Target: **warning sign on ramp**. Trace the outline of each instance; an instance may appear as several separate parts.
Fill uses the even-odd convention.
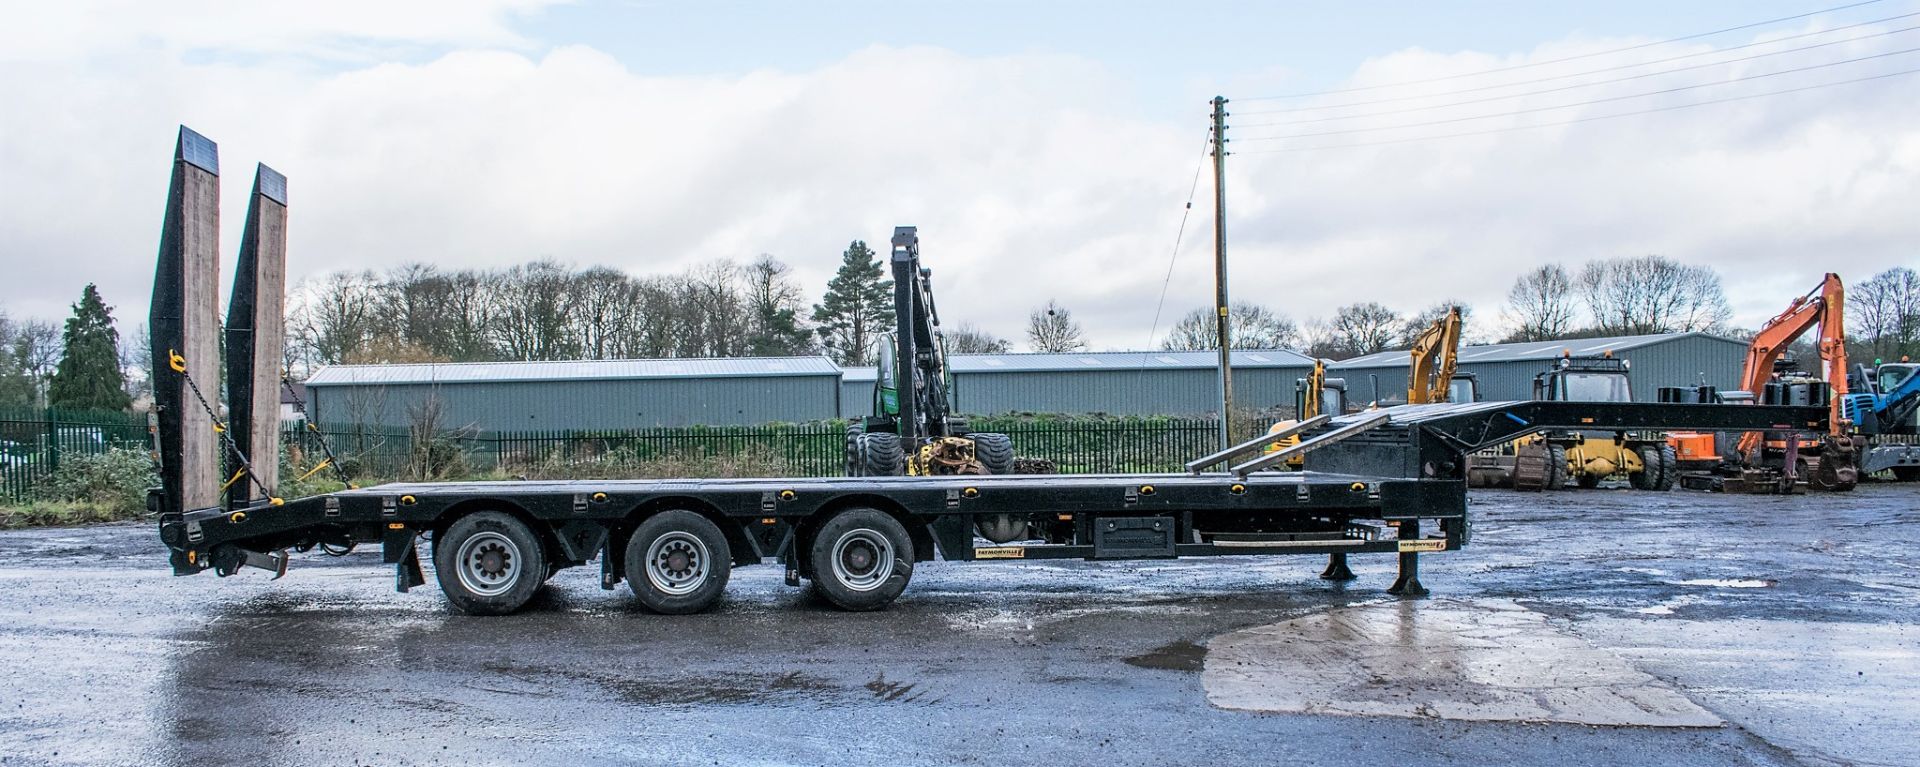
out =
[[[1527,721],[1651,727],[1714,727],[1723,720],[1618,656],[1554,627],[1545,617],[1506,600],[1431,600],[1355,606],[1220,636],[1210,641],[1202,678],[1210,703],[1223,708],[1263,712],[1420,717],[1480,721]]]

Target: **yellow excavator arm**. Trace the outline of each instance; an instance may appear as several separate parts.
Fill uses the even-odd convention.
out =
[[[1461,309],[1452,306],[1447,314],[1436,320],[1416,338],[1409,350],[1410,363],[1407,402],[1411,404],[1426,404],[1448,401],[1451,382],[1456,370],[1457,353],[1462,327]]]

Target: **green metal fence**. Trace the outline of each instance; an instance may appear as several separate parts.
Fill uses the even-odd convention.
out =
[[[34,408],[0,408],[0,500],[15,502],[28,498],[39,479],[58,468],[62,455],[75,453],[90,454],[101,453],[116,447],[143,450],[150,449],[146,416],[113,411],[80,411]]]

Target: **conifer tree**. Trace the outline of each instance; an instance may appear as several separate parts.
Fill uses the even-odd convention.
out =
[[[76,409],[125,410],[130,404],[130,396],[126,393],[118,352],[118,334],[114,327],[110,308],[103,301],[94,284],[87,284],[79,302],[73,305],[74,314],[66,322],[63,339],[64,351],[49,386],[48,401],[51,406]]]
[[[865,365],[871,362],[872,348],[878,337],[888,329],[893,312],[893,285],[875,254],[864,241],[854,240],[844,252],[842,264],[829,282],[821,302],[814,306],[813,316],[826,351],[839,363],[845,365]]]

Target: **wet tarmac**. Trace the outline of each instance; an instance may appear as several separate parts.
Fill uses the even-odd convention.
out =
[[[843,614],[783,585],[778,567],[740,569],[719,612],[678,618],[643,613],[620,591],[601,591],[594,569],[564,571],[522,615],[479,619],[451,613],[433,588],[396,595],[375,551],[342,559],[302,555],[287,577],[170,578],[154,534],[145,525],[0,533],[0,764],[323,765],[371,764],[1072,765],[1264,764],[1625,765],[1900,765],[1920,763],[1912,738],[1920,718],[1920,488],[1872,485],[1852,494],[1777,498],[1609,490],[1551,494],[1475,493],[1475,542],[1464,551],[1425,557],[1422,577],[1436,598],[1402,609],[1386,596],[1391,556],[1355,557],[1356,583],[1322,583],[1316,557],[1284,557],[1140,563],[922,564],[904,598],[886,613]],[[1553,641],[1487,641],[1502,654],[1520,647],[1532,667],[1592,668],[1566,647],[1607,654],[1612,674],[1684,699],[1724,725],[1651,727],[1454,719],[1416,706],[1406,715],[1271,713],[1210,704],[1209,683],[1228,656],[1284,670],[1288,652],[1224,637],[1306,636],[1275,624],[1382,612],[1437,627],[1478,611],[1516,610]],[[1324,670],[1343,652],[1314,648]],[[1479,656],[1452,647],[1465,666]]]

